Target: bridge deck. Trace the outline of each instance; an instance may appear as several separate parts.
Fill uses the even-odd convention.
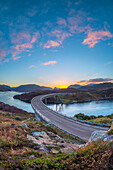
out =
[[[90,137],[92,132],[96,130],[108,130],[108,127],[103,127],[92,125],[91,125],[84,123],[79,122],[70,118],[64,116],[59,113],[52,110],[45,105],[42,101],[44,98],[48,98],[57,95],[55,94],[51,94],[47,95],[43,95],[39,96],[33,98],[31,102],[32,106],[35,111],[35,113],[39,115],[43,120],[49,123],[51,122],[53,124],[61,129],[62,129],[68,132],[69,133],[70,133],[83,139],[86,140]]]

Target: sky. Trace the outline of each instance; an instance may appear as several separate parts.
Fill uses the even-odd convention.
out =
[[[23,84],[35,84],[53,87],[60,87],[64,88],[71,84],[79,84],[83,85],[96,83],[109,82],[113,82],[113,0],[49,0],[5,0],[1,0],[0,3],[0,84],[6,84],[12,86],[17,86]]]

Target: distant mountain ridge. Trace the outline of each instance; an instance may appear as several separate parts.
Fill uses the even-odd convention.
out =
[[[11,87],[7,85],[0,85],[0,91],[10,91],[25,92],[38,92],[46,90],[52,90],[52,88],[43,86],[41,86],[34,84],[28,84],[24,85],[21,85],[17,87]],[[83,86],[77,84],[71,85],[67,88],[67,92],[70,88],[70,90],[72,89],[79,90],[83,90],[88,91],[100,89],[113,88],[113,83],[102,83],[98,84],[90,84]]]
[[[84,86],[76,85],[78,84],[71,85],[67,88],[73,88],[81,90],[94,90],[108,88],[113,87],[113,83],[109,82],[111,83],[107,83],[93,84],[89,84]]]
[[[0,91],[10,91],[9,87],[8,89],[9,85],[7,88],[5,85],[0,85]]]
[[[67,88],[76,88],[77,89],[81,87],[81,85],[75,84],[73,85],[71,85]]]
[[[39,91],[48,90],[52,90],[52,88],[43,86],[41,86],[34,84],[28,84],[26,85],[21,85],[17,87],[12,87],[5,85],[0,85],[0,91],[11,91],[24,92],[30,92]]]

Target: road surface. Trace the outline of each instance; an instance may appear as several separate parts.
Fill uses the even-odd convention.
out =
[[[53,94],[43,95],[37,96],[32,99],[31,104],[36,114],[42,118],[45,122],[54,124],[54,125],[63,130],[66,131],[71,134],[85,140],[88,140],[91,135],[93,131],[98,130],[107,130],[110,128],[106,127],[103,127],[94,125],[90,125],[85,123],[79,122],[76,120],[74,120],[63,115],[57,112],[52,110],[46,106],[43,102],[44,99],[48,98],[53,96],[60,95],[59,93],[57,94]]]

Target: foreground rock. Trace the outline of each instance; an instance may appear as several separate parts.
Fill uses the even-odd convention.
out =
[[[33,132],[32,135],[27,135],[28,140],[32,140],[37,146],[35,146],[35,150],[37,148],[39,150],[43,152],[55,154],[59,152],[59,151],[63,153],[70,153],[74,151],[79,148],[79,145],[75,143],[73,144],[72,142],[68,143],[67,141],[51,132],[48,132],[48,135],[46,132],[42,131],[40,132]]]
[[[97,140],[102,139],[103,143],[105,141],[112,142],[113,140],[113,134],[108,134],[109,131],[104,131],[100,130],[98,131],[94,131],[88,141],[85,145],[86,146],[90,143],[95,141],[99,141]]]

